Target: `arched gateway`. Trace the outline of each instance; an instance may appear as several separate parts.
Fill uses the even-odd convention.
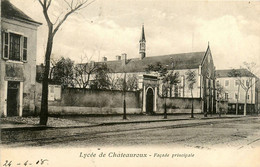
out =
[[[148,88],[146,94],[146,113],[152,114],[154,111],[153,112],[154,101],[153,103],[154,99],[154,95],[153,90],[152,88]]]
[[[142,75],[139,83],[142,83],[142,87],[143,91],[142,96],[142,110],[144,113],[151,114],[155,113],[157,110],[157,95],[158,81],[157,76],[151,75]]]

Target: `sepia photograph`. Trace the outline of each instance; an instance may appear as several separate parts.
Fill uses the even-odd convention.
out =
[[[0,165],[6,167],[28,166],[37,167],[76,166],[81,167],[128,166],[153,167],[166,166],[260,167],[260,16],[260,1],[238,1],[156,0],[10,0],[1,0],[0,16],[1,20],[0,79]]]

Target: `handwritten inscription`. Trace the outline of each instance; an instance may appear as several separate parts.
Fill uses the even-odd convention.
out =
[[[13,167],[18,166],[39,166],[48,165],[48,159],[40,159],[34,162],[30,162],[32,161],[27,160],[23,162],[15,162],[11,160],[5,160],[5,163],[2,165],[5,167],[10,167],[15,166]]]

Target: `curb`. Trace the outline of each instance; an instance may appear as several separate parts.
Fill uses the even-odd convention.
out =
[[[242,116],[240,117],[235,116],[237,117],[212,117],[194,118],[174,119],[169,119],[151,120],[135,121],[121,122],[108,122],[96,124],[91,125],[75,126],[61,127],[57,127],[45,126],[35,125],[31,127],[23,127],[5,128],[1,128],[0,130],[3,131],[11,131],[28,130],[34,131],[37,130],[56,129],[64,129],[81,128],[86,128],[102,126],[109,126],[125,124],[145,123],[160,122],[176,121],[193,120],[198,120],[223,119],[227,119],[242,118],[246,118]],[[247,118],[249,118],[248,116]],[[198,123],[200,123],[199,121]],[[187,124],[189,124],[188,122]]]

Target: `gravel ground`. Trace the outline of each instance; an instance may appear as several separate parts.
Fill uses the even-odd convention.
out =
[[[77,126],[83,126],[90,125],[90,123],[85,122],[81,122],[67,119],[61,118],[49,117],[48,120],[47,126],[54,127],[60,127]],[[34,125],[38,125],[39,123],[39,117],[7,117],[5,118],[0,118],[1,125],[2,124],[21,124]]]

